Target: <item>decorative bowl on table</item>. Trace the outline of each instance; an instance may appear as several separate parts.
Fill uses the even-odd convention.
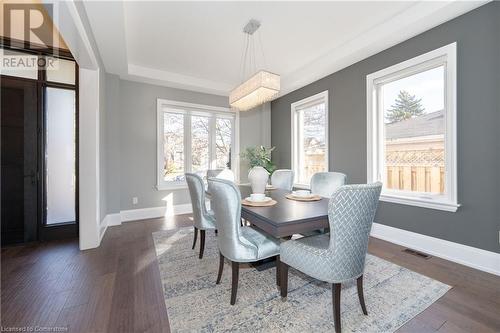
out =
[[[245,198],[245,200],[250,202],[257,203],[261,203],[268,202],[272,200],[273,199],[264,195],[266,194],[256,193],[252,193],[249,197]]]

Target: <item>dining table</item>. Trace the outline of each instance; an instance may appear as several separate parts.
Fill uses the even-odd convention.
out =
[[[285,238],[290,237],[295,234],[306,234],[311,232],[329,227],[328,218],[328,198],[322,198],[317,201],[299,201],[286,198],[286,195],[292,192],[281,189],[273,189],[271,190],[266,190],[265,195],[275,200],[277,202],[274,206],[258,207],[242,205],[241,213],[241,217],[257,228],[276,238]],[[238,185],[242,199],[249,197],[252,192],[251,187],[247,185]]]

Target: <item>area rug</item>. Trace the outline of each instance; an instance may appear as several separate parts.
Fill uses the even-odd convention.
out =
[[[332,332],[334,328],[333,322],[331,289],[330,285],[314,280],[293,269],[289,270],[289,285],[287,301],[282,301],[275,283],[275,267],[260,271],[250,267],[240,270],[239,285],[236,305],[230,306],[231,266],[226,262],[221,284],[215,285],[219,259],[215,233],[208,231],[204,259],[198,259],[198,245],[195,250],[191,250],[193,235],[192,228],[181,228],[176,230],[162,231],[153,234],[165,300],[172,332]],[[341,302],[342,332],[393,332],[424,310],[448,291],[450,286],[374,256],[367,255],[364,279],[364,287],[368,316],[363,315],[359,304],[355,281],[342,285]]]

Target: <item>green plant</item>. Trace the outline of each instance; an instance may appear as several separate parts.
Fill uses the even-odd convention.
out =
[[[252,168],[256,166],[260,166],[264,168],[271,174],[276,170],[276,165],[272,162],[271,158],[271,154],[275,147],[267,148],[263,146],[257,147],[248,147],[245,152],[241,154],[242,158],[248,160],[250,167]]]

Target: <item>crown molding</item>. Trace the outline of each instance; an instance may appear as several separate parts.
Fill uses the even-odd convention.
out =
[[[229,84],[195,77],[172,72],[131,64],[129,62],[128,67],[128,74],[122,77],[129,80],[161,85],[176,88],[224,96],[228,96],[230,91],[233,87]]]

